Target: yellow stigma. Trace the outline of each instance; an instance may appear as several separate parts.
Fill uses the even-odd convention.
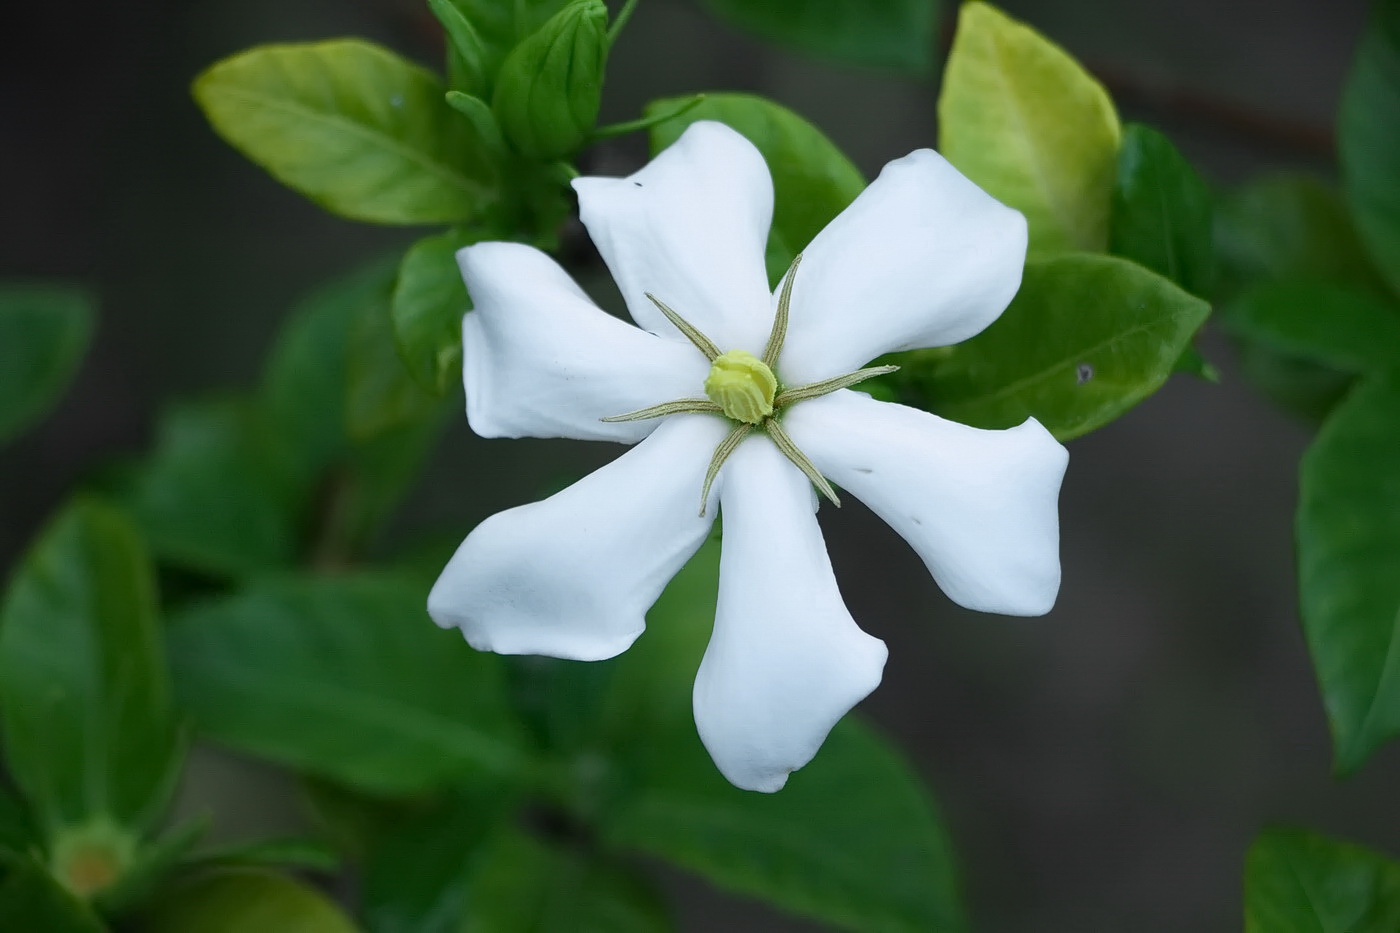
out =
[[[707,396],[722,409],[726,416],[750,424],[757,424],[773,413],[773,403],[777,388],[777,381],[771,369],[755,356],[743,350],[732,350],[715,358],[704,385]]]

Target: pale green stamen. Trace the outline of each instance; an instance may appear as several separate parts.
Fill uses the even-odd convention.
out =
[[[708,397],[721,408],[725,415],[735,420],[753,425],[758,424],[773,413],[777,381],[771,369],[755,356],[745,350],[731,350],[716,358],[704,383],[704,388]]]

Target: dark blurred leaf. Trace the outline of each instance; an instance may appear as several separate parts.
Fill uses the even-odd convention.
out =
[[[530,764],[520,727],[506,703],[499,658],[470,649],[457,633],[438,630],[427,617],[422,587],[383,575],[264,583],[235,597],[190,609],[171,628],[171,649],[180,693],[209,737],[292,767],[375,792],[400,795],[431,789],[474,775],[517,775]]]
[[[0,930],[23,933],[101,933],[106,929],[89,907],[71,894],[30,857],[0,852]]]
[[[771,101],[750,94],[708,94],[703,101],[675,118],[658,124],[651,129],[651,147],[654,154],[674,142],[690,124],[703,119],[725,123],[749,139],[764,156],[773,177],[775,193],[774,217],[767,246],[767,263],[770,280],[777,282],[799,252],[866,187],[861,173],[821,131],[801,117]],[[650,117],[672,111],[691,98],[681,97],[652,101],[645,109]]]
[[[1340,371],[1306,359],[1287,356],[1256,342],[1242,339],[1237,346],[1238,363],[1245,378],[1271,401],[1290,414],[1314,425],[1319,424],[1342,399],[1355,380],[1354,373]]]
[[[412,376],[396,348],[396,335],[388,298],[364,306],[352,322],[347,362],[348,394],[347,426],[352,442],[369,440],[406,425],[413,425],[431,418],[438,407],[436,401]]]
[[[1400,386],[1386,379],[1363,380],[1329,417],[1302,461],[1296,533],[1298,548],[1300,600],[1304,627],[1333,733],[1336,768],[1343,773],[1355,771],[1384,742],[1400,731],[1400,573],[1400,483]]]
[[[483,933],[661,933],[673,929],[663,902],[644,877],[598,854],[587,854],[544,842],[516,829],[508,828],[497,834],[477,861],[477,869],[470,879],[470,895],[462,929]]]
[[[704,0],[705,5],[720,17],[773,43],[824,59],[924,75],[932,70],[940,3],[935,0],[806,0],[798,5],[778,0]]]
[[[1198,296],[1210,295],[1214,277],[1214,251],[1212,245],[1212,195],[1206,184],[1164,135],[1143,124],[1128,124],[1124,130],[1112,200],[1109,251],[1133,260],[1174,281],[1184,289]]]
[[[329,844],[319,839],[300,837],[280,837],[257,840],[200,853],[193,861],[201,866],[232,867],[240,866],[286,868],[325,872],[333,872],[341,866],[341,854]]]
[[[400,266],[392,300],[392,316],[394,335],[400,356],[411,374],[421,387],[437,395],[444,394],[461,379],[462,351],[461,346],[462,318],[472,305],[455,259],[457,250],[479,240],[479,235],[457,230],[417,241],[406,253]]]
[[[1024,213],[1029,224],[1030,251],[1103,250],[1108,242],[1110,202],[1120,141],[1119,121],[1107,91],[1066,52],[1034,30],[981,1],[963,4],[938,103],[939,149],[952,164],[998,200]]]
[[[1271,281],[1247,290],[1220,312],[1222,319],[1231,331],[1288,357],[1310,360],[1347,373],[1400,369],[1400,307],[1391,306],[1362,290],[1317,279],[1296,277]]]
[[[183,883],[165,890],[150,908],[141,925],[143,933],[294,933],[354,933],[358,929],[336,904],[323,893],[299,881],[267,870],[248,868],[231,868],[199,873]]]
[[[358,39],[340,39],[308,44],[259,46],[213,64],[194,81],[193,94],[216,131],[228,142],[283,183],[339,215],[358,220],[394,224],[461,222],[478,215],[493,197],[494,173],[468,123],[460,119],[444,102],[445,88],[434,75],[378,46]]]
[[[157,608],[152,566],[137,532],[125,514],[97,501],[79,500],[68,506],[46,529],[19,566],[0,614],[0,700],[3,704],[4,747],[9,768],[49,832],[83,834],[88,828],[101,829],[110,821],[135,830],[159,815],[168,796],[177,747],[165,657],[157,626]]]
[[[29,427],[55,403],[75,373],[89,342],[93,312],[91,298],[80,289],[59,285],[5,283],[0,286],[0,444]]]
[[[1377,267],[1396,293],[1400,295],[1400,185],[1395,180],[1400,177],[1400,0],[1378,0],[1372,6],[1372,16],[1357,53],[1344,93],[1338,120],[1338,145],[1346,195],[1362,239]]]
[[[648,616],[648,627],[635,646],[618,660],[609,733],[615,738],[619,773],[608,780],[616,788],[597,823],[612,845],[659,856],[701,874],[719,886],[762,899],[787,910],[850,929],[932,932],[965,930],[949,840],[927,792],[892,746],[850,716],[832,731],[814,761],[792,776],[783,791],[769,796],[735,789],[719,774],[697,737],[691,717],[691,686],[713,624],[717,589],[718,548],[709,544],[676,577]]]
[[[1198,351],[1194,345],[1188,345],[1184,350],[1173,366],[1173,373],[1183,373],[1191,375],[1208,382],[1215,383],[1220,382],[1220,371]]]
[[[165,413],[158,427],[155,449],[134,476],[127,502],[158,558],[196,571],[235,578],[288,566],[295,556],[298,535],[295,492],[285,461],[286,448],[276,442],[265,414],[245,399],[226,398],[181,403]]]
[[[23,853],[38,845],[40,840],[38,834],[25,804],[6,788],[0,785],[0,852]]]
[[[1377,853],[1302,830],[1276,829],[1263,832],[1250,847],[1245,867],[1245,931],[1249,933],[1393,933],[1400,928],[1400,864]]]
[[[1165,381],[1209,312],[1208,304],[1137,264],[1114,256],[1067,254],[1028,262],[1019,293],[999,319],[979,335],[956,347],[892,355],[889,359],[906,367],[894,377],[906,400],[958,422],[984,428],[1006,428],[1034,416],[1062,441],[1104,426],[1158,389]]]

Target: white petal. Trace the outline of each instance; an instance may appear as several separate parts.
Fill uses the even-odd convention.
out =
[[[708,461],[728,428],[722,419],[706,415],[677,415],[667,418],[651,435],[614,461],[548,499],[495,514],[471,532],[447,565],[429,595],[428,612],[441,627],[459,626],[473,648],[505,654],[536,654],[582,660],[610,658],[626,649],[644,629],[644,616],[664,587],[706,538],[716,510],[711,506],[706,517],[698,516],[701,485]]]
[[[539,250],[516,243],[486,242],[464,248],[456,255],[475,309],[463,318],[464,378],[468,421],[475,432],[484,437],[561,437],[636,442],[656,427],[657,421],[604,423],[600,419],[684,397],[704,397],[703,381],[710,365],[696,348],[656,337],[598,309],[559,265]]]
[[[877,401],[859,392],[845,390],[794,405],[784,422],[793,439],[825,476],[863,501],[912,545],[948,597],[968,608],[1011,615],[1043,615],[1053,607],[1060,581],[1057,499],[1069,453],[1034,418],[1007,430],[983,430],[964,426],[907,406]]]
[[[610,269],[634,319],[645,329],[674,338],[678,333],[645,296],[649,291],[720,346],[721,351],[740,348],[759,353],[771,327],[772,312],[764,263],[764,250],[772,215],[773,189],[767,166],[758,150],[736,131],[716,122],[699,121],[640,171],[626,178],[583,177],[572,181],[579,198],[581,218]]]
[[[722,493],[723,535],[717,616],[714,631],[697,675],[693,700],[697,730],[720,771],[739,788],[768,792],[779,790],[792,772],[810,761],[835,723],[879,684],[887,654],[884,643],[859,630],[840,597],[816,517],[814,493],[806,477],[786,460],[767,437],[757,435],[741,444],[724,468]]]
[[[789,331],[780,365],[782,378],[789,384],[809,382],[850,371],[886,352],[954,344],[977,334],[999,316],[1019,288],[1028,238],[1024,217],[987,195],[933,150],[920,150],[886,165],[879,177],[806,248],[794,287]]]

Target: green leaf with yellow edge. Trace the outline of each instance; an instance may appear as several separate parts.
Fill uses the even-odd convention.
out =
[[[1259,835],[1249,849],[1245,869],[1245,933],[1391,933],[1400,928],[1400,863],[1368,849],[1300,829],[1269,829]]]
[[[20,563],[0,612],[0,708],[7,765],[50,840],[67,831],[114,824],[116,833],[143,828],[162,812],[169,795],[178,746],[164,650],[158,628],[154,572],[139,534],[126,514],[100,501],[79,498],[55,518]]]
[[[352,38],[315,43],[260,46],[213,64],[196,79],[192,92],[212,125],[225,140],[280,181],[336,214],[352,219],[385,224],[418,224],[462,222],[479,215],[493,198],[494,170],[468,124],[444,102],[445,88],[433,74],[372,43]]]
[[[392,299],[391,317],[398,352],[409,372],[421,387],[436,395],[444,394],[461,379],[462,354],[461,341],[462,318],[472,306],[455,258],[458,250],[480,239],[480,234],[461,231],[450,231],[418,241],[406,253],[400,265]]]
[[[928,73],[932,67],[940,3],[935,0],[805,0],[797,5],[783,0],[705,0],[705,5],[721,17],[769,41],[813,56],[840,62],[889,69],[920,75]]]
[[[91,298],[80,289],[63,285],[36,283],[6,283],[0,286],[0,443],[5,442],[31,425],[55,403],[76,372],[90,339],[93,311]]]
[[[1395,294],[1400,295],[1400,185],[1395,182],[1400,176],[1400,0],[1377,0],[1372,6],[1371,19],[1358,50],[1343,96],[1338,117],[1338,148],[1346,195],[1362,239],[1382,276],[1386,278]]]
[[[703,101],[674,118],[651,127],[651,148],[654,154],[675,142],[688,126],[701,119],[722,122],[745,136],[763,154],[773,178],[775,199],[773,221],[767,246],[766,263],[770,281],[776,282],[790,265],[794,256],[859,195],[867,183],[857,168],[819,129],[793,112],[765,98],[747,94],[721,93],[706,95]],[[694,98],[676,97],[652,101],[644,110],[648,117],[672,112]]]
[[[142,918],[141,929],[146,933],[328,933],[357,933],[358,929],[345,912],[324,893],[291,877],[267,870],[252,868],[225,868],[199,873],[159,893]]]
[[[1118,117],[1107,91],[1068,54],[1039,33],[982,1],[963,4],[938,103],[939,149],[951,163],[996,199],[1022,212],[1028,218],[1030,251],[1104,250],[1108,241],[1110,206],[1121,134]]]
[[[1400,506],[1400,430],[1400,387],[1392,377],[1363,380],[1328,418],[1302,460],[1296,531],[1301,615],[1333,735],[1335,767],[1344,774],[1357,770],[1378,747],[1400,732],[1400,577],[1395,568],[1400,565]]]
[[[904,401],[958,422],[984,428],[1006,428],[1033,416],[1062,441],[1102,427],[1157,390],[1165,382],[1209,313],[1209,306],[1166,279],[1134,263],[1116,257],[1088,254],[1064,254],[1028,262],[1019,292],[997,321],[976,337],[954,347],[895,354],[883,359],[905,366],[892,380]]]

